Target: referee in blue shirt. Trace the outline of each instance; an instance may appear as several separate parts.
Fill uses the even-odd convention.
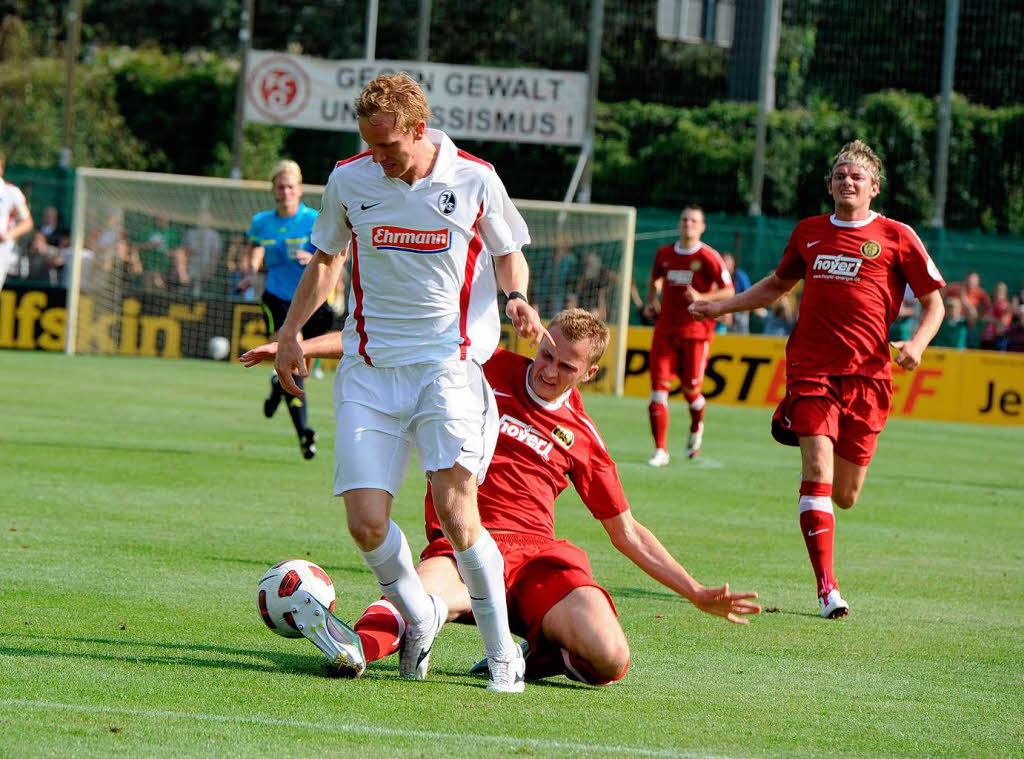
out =
[[[302,203],[302,174],[298,164],[290,160],[281,160],[273,167],[271,179],[276,208],[254,215],[248,234],[252,245],[252,271],[266,270],[266,283],[262,304],[269,340],[275,340],[277,331],[283,323],[296,288],[307,264],[315,250],[309,241],[317,211]],[[312,459],[316,453],[316,433],[308,424],[307,409],[308,395],[292,396],[280,387],[277,376],[272,374],[270,395],[264,400],[263,414],[268,418],[273,416],[283,399],[286,403],[305,459]],[[312,338],[323,334],[331,329],[334,313],[325,302],[311,317],[302,328],[302,338]],[[302,377],[293,376],[297,386],[303,388]]]

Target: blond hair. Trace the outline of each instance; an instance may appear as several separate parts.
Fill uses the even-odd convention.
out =
[[[589,312],[581,308],[570,308],[559,312],[550,322],[549,328],[557,326],[565,338],[571,342],[587,341],[590,345],[589,361],[594,364],[602,357],[608,345],[610,336],[609,331],[603,322],[595,317]]]
[[[830,181],[837,167],[844,164],[856,164],[867,170],[875,182],[880,184],[883,178],[883,164],[878,155],[863,141],[857,139],[845,144],[835,156],[832,161],[826,180]]]
[[[300,167],[295,161],[288,159],[278,160],[273,167],[270,176],[270,180],[273,184],[278,176],[283,173],[287,173],[295,177],[297,183],[302,184],[302,175]]]
[[[417,82],[405,72],[394,74],[383,74],[370,81],[355,101],[356,114],[360,118],[370,118],[379,114],[393,114],[396,120],[395,127],[398,132],[405,133],[412,131],[418,122],[431,120],[432,115],[424,93]]]

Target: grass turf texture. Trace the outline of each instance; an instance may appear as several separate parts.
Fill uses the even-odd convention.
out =
[[[464,674],[481,652],[475,629],[450,624],[435,648],[428,682],[399,681],[395,658],[375,664],[357,682],[327,679],[312,644],[276,637],[263,626],[254,607],[255,585],[266,567],[286,557],[309,557],[330,572],[338,591],[338,614],[350,622],[378,593],[346,532],[341,502],[331,498],[333,433],[329,380],[307,382],[322,454],[303,461],[284,408],[269,422],[260,413],[269,370],[245,370],[219,363],[0,352],[0,388],[5,404],[0,431],[0,611],[0,755],[7,756],[673,756],[1019,756],[1024,749],[1022,686],[1024,529],[1023,430],[894,420],[884,434],[858,507],[838,516],[836,570],[853,613],[843,622],[818,619],[813,579],[796,522],[798,454],[769,440],[767,411],[709,406],[704,451],[693,463],[684,459],[686,408],[672,402],[672,466],[654,471],[643,464],[651,449],[644,400],[588,396],[587,403],[617,461],[635,512],[699,580],[759,591],[767,612],[743,628],[698,612],[620,557],[571,490],[559,502],[557,531],[589,551],[596,577],[613,594],[633,650],[633,666],[623,683],[595,690],[559,678],[528,686],[526,697],[486,695],[483,681]],[[422,478],[412,470],[393,511],[417,553],[422,546]]]

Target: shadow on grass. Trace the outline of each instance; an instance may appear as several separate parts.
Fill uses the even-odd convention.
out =
[[[262,571],[282,561],[282,559],[271,560],[215,556],[205,556],[204,558],[214,562],[232,564],[238,564],[248,567],[255,567]],[[330,574],[333,572],[349,574],[356,574],[370,576],[371,572],[365,563],[339,565],[316,562],[322,568]],[[297,558],[302,558],[309,561],[314,561],[308,552],[304,557],[293,556],[286,560]]]
[[[71,440],[52,440],[13,438],[0,438],[0,444],[12,447],[42,448],[51,451],[57,450],[80,451],[86,450],[121,453],[194,456],[198,454],[207,455],[222,455],[232,457],[237,456],[240,450],[246,451],[246,459],[252,461],[273,463],[276,467],[281,464],[282,458],[278,456],[262,456],[231,440],[210,443],[196,448],[180,448],[139,446],[132,444],[87,443],[77,439]],[[302,461],[298,456],[295,461]]]
[[[686,603],[685,599],[673,592],[656,590],[650,590],[634,587],[609,586],[605,586],[613,599],[622,598],[636,598],[650,600],[659,600]]]
[[[76,652],[44,650],[36,647],[9,645],[0,647],[0,655],[29,658],[40,657],[179,666],[183,665],[204,668],[273,673],[287,673],[335,679],[325,668],[318,654],[301,655],[206,644],[185,644],[75,636],[49,636],[26,633],[0,633],[0,639],[19,639],[41,641],[55,641],[120,647],[144,647],[183,653],[162,655],[155,654],[143,655],[126,653]],[[436,678],[444,676],[446,684],[466,687],[483,687],[484,679],[467,671],[433,668],[430,673]],[[398,676],[396,658],[392,667],[371,663],[362,678],[377,681],[409,682]],[[186,652],[204,652],[262,659],[264,663],[245,662],[232,659],[188,656]],[[588,687],[568,681],[530,680],[533,686],[574,689]]]

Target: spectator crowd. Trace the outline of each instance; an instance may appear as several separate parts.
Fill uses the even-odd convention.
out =
[[[252,270],[250,245],[244,234],[216,229],[208,212],[200,212],[195,225],[178,225],[162,215],[132,220],[128,226],[122,214],[112,213],[87,232],[82,251],[82,291],[147,292],[180,296],[234,298],[256,302],[262,290],[260,273]],[[932,345],[942,347],[1024,352],[1024,280],[1013,293],[1006,282],[997,282],[987,291],[977,271],[971,271],[961,281],[948,284],[943,293],[947,316]],[[551,314],[565,307],[581,306],[606,322],[610,316],[612,295],[617,285],[618,273],[604,264],[601,255],[593,249],[575,250],[563,239],[544,256],[530,255],[542,306]],[[44,208],[40,224],[20,241],[20,253],[11,265],[10,278],[63,288],[69,284],[72,254],[71,233],[54,206]],[[789,335],[799,312],[800,286],[769,308],[723,317],[715,327],[718,333]],[[902,341],[914,332],[921,307],[909,288],[889,338]],[[752,285],[752,280],[732,253],[722,253],[738,294]],[[631,298],[638,309],[642,304],[634,285]]]

